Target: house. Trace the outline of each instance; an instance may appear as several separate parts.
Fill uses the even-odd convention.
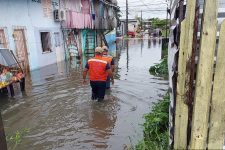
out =
[[[76,56],[81,56],[82,54],[89,55],[89,56],[94,54],[94,50],[96,46],[100,46],[107,45],[107,42],[104,35],[113,30],[117,25],[117,17],[116,19],[118,8],[116,0],[78,0],[74,1],[70,0],[60,0],[60,8],[59,13],[61,16],[61,26],[63,34],[64,40],[66,59]]]
[[[21,64],[26,70],[32,70],[58,62],[64,60],[64,52],[62,43],[62,33],[60,27],[60,22],[54,19],[54,10],[59,9],[59,0],[4,0],[0,0],[0,47],[5,48],[11,49],[14,53]]]
[[[140,23],[139,22],[137,19],[128,19],[128,32],[131,32],[135,34],[135,33],[137,30]],[[126,19],[121,19],[120,21],[121,23],[119,29],[121,32],[122,37],[124,35],[126,35]]]

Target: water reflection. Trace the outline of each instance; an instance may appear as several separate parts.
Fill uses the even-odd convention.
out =
[[[151,39],[148,39],[148,48],[151,48]]]
[[[129,40],[126,40],[126,52],[127,56],[126,54],[127,58],[126,56],[127,64],[127,73],[129,70]]]
[[[141,58],[142,56],[143,46],[144,44],[143,39],[141,39]]]
[[[114,129],[117,118],[118,105],[117,101],[118,101],[117,99],[112,97],[110,99],[108,96],[107,100],[108,98],[107,104],[103,105],[103,104],[98,105],[100,104],[93,103],[91,109],[91,116],[90,120],[89,125],[90,128],[94,129],[95,133],[94,131],[93,135],[96,142],[97,143],[93,143],[95,149],[97,149],[102,148],[107,149],[109,145],[108,146],[107,141],[113,134],[113,129]]]
[[[152,42],[153,40],[153,46],[156,47],[157,42],[156,38],[153,38]]]

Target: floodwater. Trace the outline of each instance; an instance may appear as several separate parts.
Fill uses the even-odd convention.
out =
[[[148,70],[154,63],[158,63],[161,58],[161,45],[160,41],[144,40],[133,39],[128,41],[128,45],[126,41],[118,40],[117,45],[118,49],[117,54],[117,70],[115,83],[112,87],[110,91],[107,91],[104,102],[91,101],[91,90],[89,85],[82,85],[82,75],[81,70],[85,63],[81,62],[75,63],[61,63],[53,65],[31,72],[31,76],[27,76],[26,93],[16,92],[15,98],[11,98],[0,96],[0,102],[5,131],[7,136],[14,134],[17,130],[21,131],[29,128],[29,132],[23,135],[21,143],[16,146],[16,150],[86,150],[98,149],[121,150],[128,146],[134,146],[143,136],[143,129],[141,125],[144,122],[143,115],[150,112],[152,104],[162,97],[165,93],[168,87],[168,82],[159,78],[157,78],[149,74]],[[7,147],[12,150],[14,145],[9,142]]]

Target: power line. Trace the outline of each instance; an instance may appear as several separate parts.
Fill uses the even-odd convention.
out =
[[[141,13],[142,15],[142,13],[146,14],[143,16],[149,15],[149,13],[154,14],[160,15],[160,13],[162,17],[162,12],[166,11],[167,9],[167,8],[163,6],[168,5],[168,3],[164,1],[166,0],[160,1],[154,0],[154,3],[150,3],[149,1],[147,2],[143,0],[135,1],[130,2],[130,0],[129,1],[129,3],[128,2],[128,0],[122,2],[127,2],[126,3],[126,6],[120,6],[120,11],[125,15],[123,12],[126,12],[126,18],[128,18],[128,14],[130,16],[137,15]],[[129,12],[128,9],[128,4],[132,5],[129,5]],[[151,6],[155,6],[155,7],[151,7]],[[157,5],[159,7],[156,7]],[[123,4],[125,3],[121,3]],[[134,4],[135,3],[137,4]]]
[[[137,3],[141,1],[140,0],[138,1],[132,1],[130,2],[129,0],[129,4],[133,3]],[[157,1],[155,2],[161,3],[165,3],[165,1],[163,0],[161,1]],[[126,3],[125,1],[124,5]],[[121,3],[123,3],[122,1]]]
[[[147,5],[141,0],[140,0],[146,7],[150,9],[151,8],[147,6],[149,5]]]
[[[166,9],[155,9],[141,10],[129,9],[130,10],[136,12],[142,12],[140,11],[145,12],[158,11],[166,11]],[[127,11],[125,10],[120,10],[123,11]],[[129,12],[130,14],[130,11]]]
[[[167,5],[167,3],[143,3],[145,4],[141,4],[139,5],[143,6],[150,5],[148,6],[155,5]],[[127,7],[124,5],[120,6],[118,7]],[[138,5],[132,5],[135,6],[140,6]]]

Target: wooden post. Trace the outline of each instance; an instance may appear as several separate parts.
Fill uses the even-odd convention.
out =
[[[186,25],[186,18],[181,24],[181,28],[180,47],[179,54],[178,69],[177,88],[176,108],[175,115],[174,143],[174,149],[186,149],[187,145],[187,135],[188,115],[188,106],[184,103],[185,87],[185,83],[186,63],[186,58],[187,54],[186,52],[186,48],[185,48],[187,44],[184,42],[186,42],[185,37],[186,39],[186,31],[187,29],[185,25]]]
[[[187,65],[189,65],[189,60],[191,59],[192,53],[193,36],[194,32],[194,25],[196,5],[196,1],[188,1],[187,4],[187,8],[188,8],[186,17],[185,22],[182,22],[181,30],[180,47],[179,55],[178,68],[177,90],[176,108],[175,119],[175,123],[174,144],[174,149],[186,149],[188,145],[187,144],[188,139],[187,138],[188,118],[188,106],[186,103],[187,99],[186,96],[186,92],[188,92],[190,87],[186,86],[190,79],[190,74]]]
[[[185,91],[186,95],[190,90],[194,90],[193,89],[189,89],[190,78],[191,74],[191,69],[190,67],[192,55],[193,46],[193,42],[194,34],[197,34],[195,33],[194,32],[195,28],[194,28],[196,12],[196,1],[190,0],[188,1],[187,12],[187,22],[186,29],[187,27],[186,33],[187,31],[186,36],[188,37],[186,37],[188,41],[187,40],[187,45],[186,52],[187,50],[186,67],[186,72],[185,86]],[[190,100],[185,97],[185,101],[188,103]]]
[[[225,21],[223,21],[221,28],[220,34],[219,45],[217,55],[216,67],[215,72],[213,90],[212,100],[211,111],[209,136],[208,145],[208,149],[223,149],[225,126],[224,128],[225,122],[225,113],[224,109],[225,103],[225,91],[224,93],[225,85],[224,77],[225,75],[225,66],[224,68],[225,60],[224,58],[225,54],[224,48],[225,46]]]
[[[2,120],[1,113],[0,114],[0,150],[7,150],[6,136],[5,135],[4,128]]]
[[[212,84],[213,74],[214,56],[216,44],[217,22],[217,15],[218,11],[217,10],[218,4],[217,0],[205,0],[204,10],[203,17],[203,22],[201,36],[201,41],[199,61],[197,72],[196,87],[194,103],[192,123],[192,127],[190,149],[206,149],[207,134],[208,130],[209,109],[211,96]]]

